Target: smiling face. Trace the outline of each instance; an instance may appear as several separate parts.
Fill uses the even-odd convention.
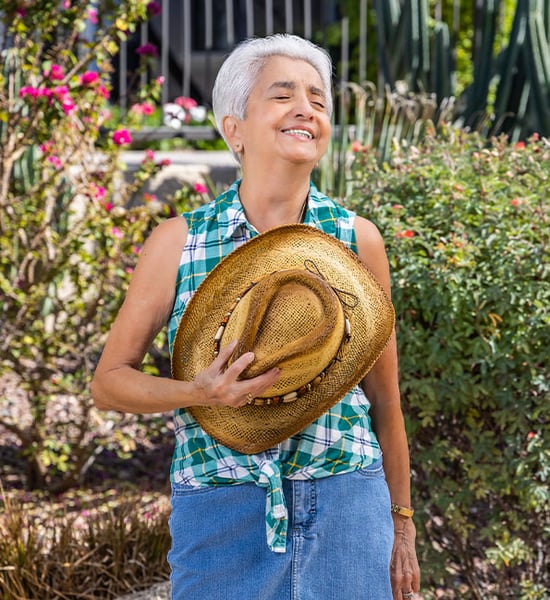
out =
[[[312,169],[327,149],[331,131],[330,120],[326,110],[326,98],[321,78],[315,68],[306,61],[293,59],[283,56],[273,56],[266,60],[248,100],[245,118],[241,120],[234,117],[226,117],[224,124],[226,134],[233,148],[240,148],[243,166],[265,160],[268,165],[280,159],[300,164],[310,164]]]

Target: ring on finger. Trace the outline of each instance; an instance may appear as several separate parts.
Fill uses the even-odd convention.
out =
[[[402,594],[404,598],[409,599],[413,598],[415,595],[413,591],[409,591],[411,592],[403,592],[403,594]]]
[[[248,393],[247,394],[247,404],[251,405],[254,401],[254,397],[250,392]]]

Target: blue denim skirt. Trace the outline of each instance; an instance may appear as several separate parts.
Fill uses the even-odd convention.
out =
[[[273,553],[266,544],[265,517],[266,491],[252,483],[202,488],[173,484],[170,526],[172,545],[168,558],[171,569],[172,600],[392,600],[389,568],[393,539],[393,524],[390,512],[390,499],[382,464],[380,459],[368,468],[315,480],[285,480],[283,485],[289,516],[288,536],[286,553]]]

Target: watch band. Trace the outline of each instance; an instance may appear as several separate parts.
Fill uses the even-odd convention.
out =
[[[414,514],[414,510],[410,508],[404,507],[394,503],[392,503],[391,506],[391,512],[395,513],[407,518],[411,518]]]

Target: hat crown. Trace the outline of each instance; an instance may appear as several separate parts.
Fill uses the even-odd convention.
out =
[[[230,315],[222,339],[222,346],[235,339],[239,340],[230,361],[234,361],[243,354],[250,351],[255,355],[254,361],[244,370],[241,377],[245,379],[252,378],[274,367],[280,368],[282,372],[277,382],[258,397],[265,398],[282,395],[292,392],[309,383],[322,372],[337,354],[345,333],[344,313],[337,295],[322,277],[305,269],[285,269],[265,276],[251,287],[239,300]]]

